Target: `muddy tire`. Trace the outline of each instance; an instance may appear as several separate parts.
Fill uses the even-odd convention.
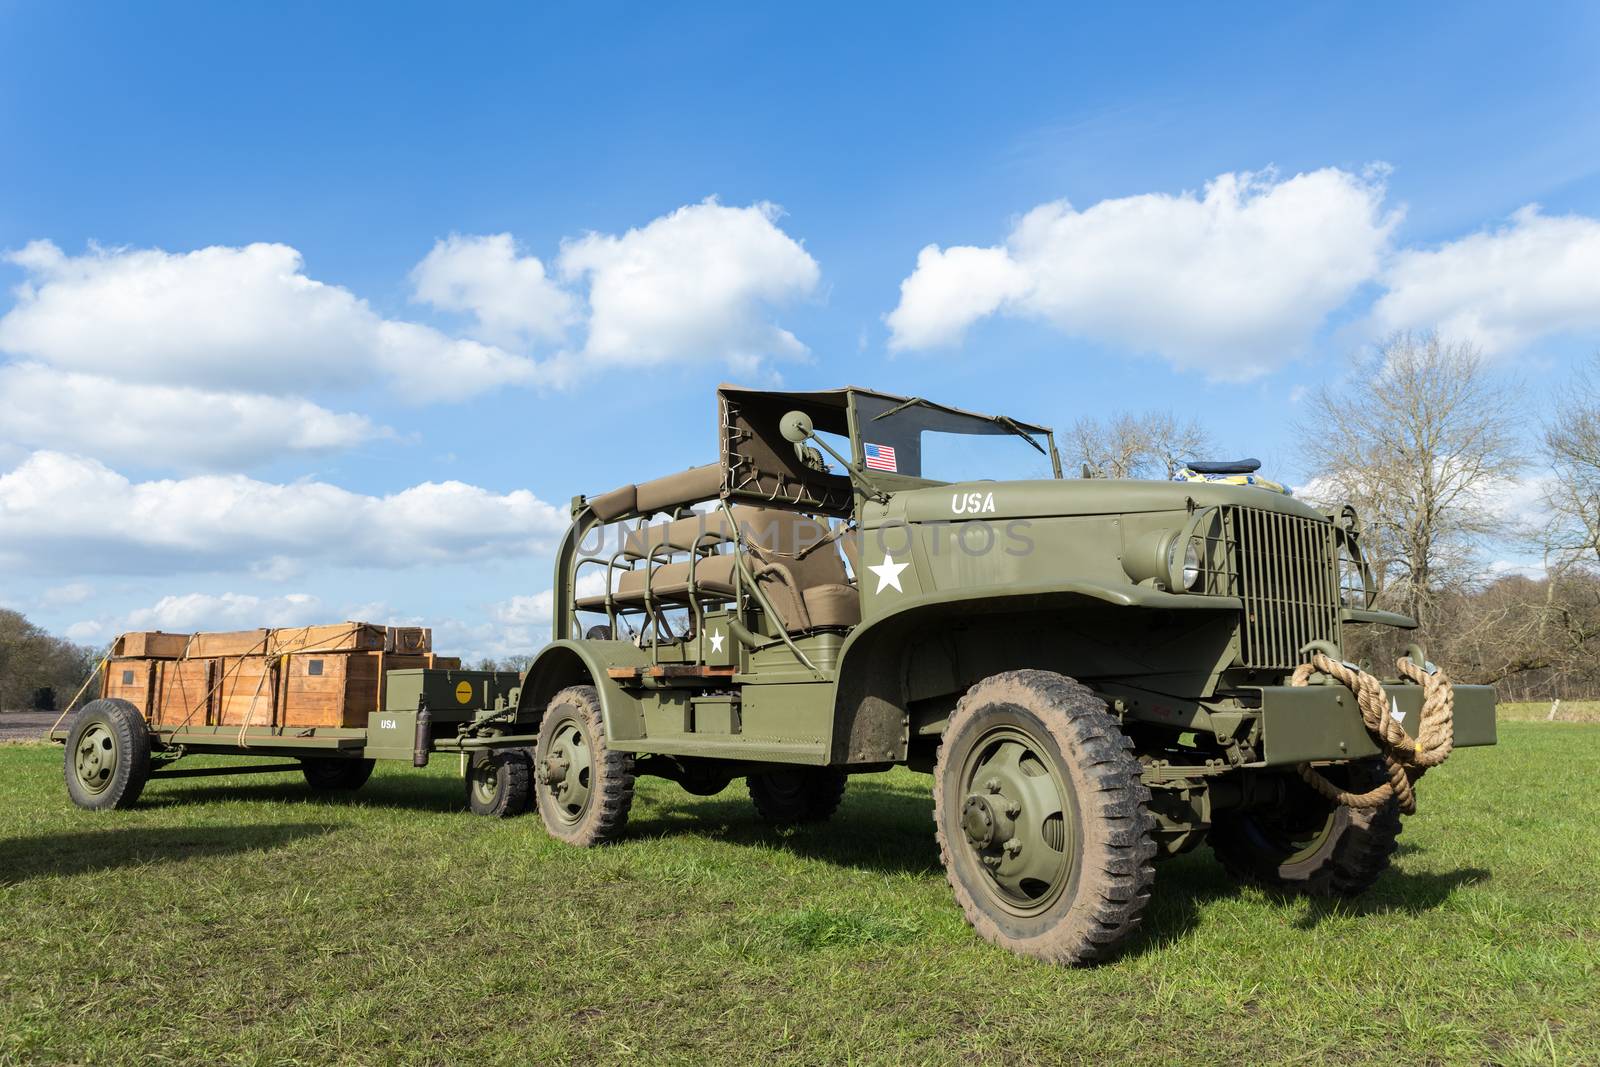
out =
[[[151,739],[144,720],[135,706],[124,700],[111,698],[91,701],[73,716],[65,747],[64,770],[68,795],[77,806],[90,810],[110,810],[130,807],[137,801],[148,779],[151,767]]]
[[[303,774],[309,787],[316,792],[358,791],[369,780],[374,768],[374,760],[331,757],[303,757],[301,761]]]
[[[572,686],[557,693],[548,704],[541,724],[534,762],[536,805],[547,831],[555,838],[576,846],[594,846],[614,839],[623,832],[634,795],[635,761],[632,754],[612,751],[607,746],[600,700],[594,686]]]
[[[1266,810],[1219,814],[1207,838],[1215,855],[1229,874],[1240,881],[1317,896],[1352,898],[1369,889],[1389,867],[1402,827],[1401,816],[1394,800],[1377,809],[1352,809],[1333,804],[1296,780],[1290,783],[1288,802]],[[1363,793],[1385,780],[1383,766],[1376,758],[1323,769],[1326,775],[1348,789]]]
[[[997,674],[973,686],[961,700],[946,729],[935,766],[934,815],[941,856],[950,885],[969,922],[981,937],[1011,951],[1054,963],[1078,964],[1102,961],[1114,955],[1138,927],[1154,881],[1154,821],[1147,809],[1150,797],[1129,742],[1101,700],[1082,684],[1052,672],[1025,670]]]
[[[469,762],[465,782],[465,791],[469,810],[475,814],[498,818],[506,818],[522,814],[527,810],[532,796],[532,759],[526,749],[501,749],[476,753]]]
[[[774,826],[789,826],[827,821],[840,806],[848,778],[843,771],[833,768],[795,768],[748,775],[747,787],[760,819]]]

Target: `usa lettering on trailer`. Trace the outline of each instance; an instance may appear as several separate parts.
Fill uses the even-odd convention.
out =
[[[895,449],[891,446],[868,443],[863,443],[866,468],[893,473],[897,473],[897,465]]]

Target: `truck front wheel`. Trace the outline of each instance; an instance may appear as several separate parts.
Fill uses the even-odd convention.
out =
[[[1098,697],[1080,683],[1049,671],[1021,670],[992,676],[970,689],[949,721],[935,766],[934,815],[941,856],[951,886],[971,925],[987,940],[1015,952],[1058,963],[1088,963],[1110,958],[1137,927],[1154,882],[1152,820],[1146,808],[1150,798],[1128,740]]]
[[[622,834],[632,802],[636,777],[634,756],[608,749],[598,690],[589,685],[569,687],[557,693],[548,705],[541,724],[535,755],[536,806],[548,832],[555,838],[577,846],[591,846],[607,842]]]
[[[1402,827],[1399,809],[1393,798],[1378,808],[1354,809],[1336,805],[1297,780],[1290,783],[1287,802],[1265,809],[1219,814],[1207,837],[1213,851],[1226,870],[1238,880],[1318,896],[1354,897],[1372,886],[1389,865]],[[1323,773],[1347,790],[1364,793],[1386,779],[1380,760],[1364,759],[1322,769]]]

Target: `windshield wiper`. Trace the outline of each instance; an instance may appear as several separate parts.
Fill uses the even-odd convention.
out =
[[[1004,415],[985,416],[973,414],[973,417],[999,425],[1014,434],[1021,437],[1043,455],[1049,456],[1048,451],[1026,430],[1016,420]],[[873,421],[881,420],[913,406],[938,407],[919,397],[912,397],[873,417]]]
[[[930,406],[923,398],[917,397],[912,397],[893,407],[872,417],[874,422],[895,414],[910,407],[917,405]]]
[[[990,421],[1002,426],[1013,433],[1021,437],[1043,455],[1049,455],[1046,449],[1035,440],[1030,433],[1014,420],[1007,416],[1002,415],[990,416]]]

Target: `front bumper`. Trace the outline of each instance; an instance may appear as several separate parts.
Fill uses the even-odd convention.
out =
[[[1261,747],[1265,766],[1291,765],[1309,761],[1354,759],[1378,754],[1379,749],[1365,727],[1354,694],[1338,684],[1317,684],[1301,687],[1260,687]],[[1493,746],[1496,742],[1495,697],[1492,687],[1459,685],[1454,686],[1454,747]],[[1403,726],[1409,735],[1416,737],[1424,689],[1414,684],[1385,685],[1392,707],[1404,714]]]

